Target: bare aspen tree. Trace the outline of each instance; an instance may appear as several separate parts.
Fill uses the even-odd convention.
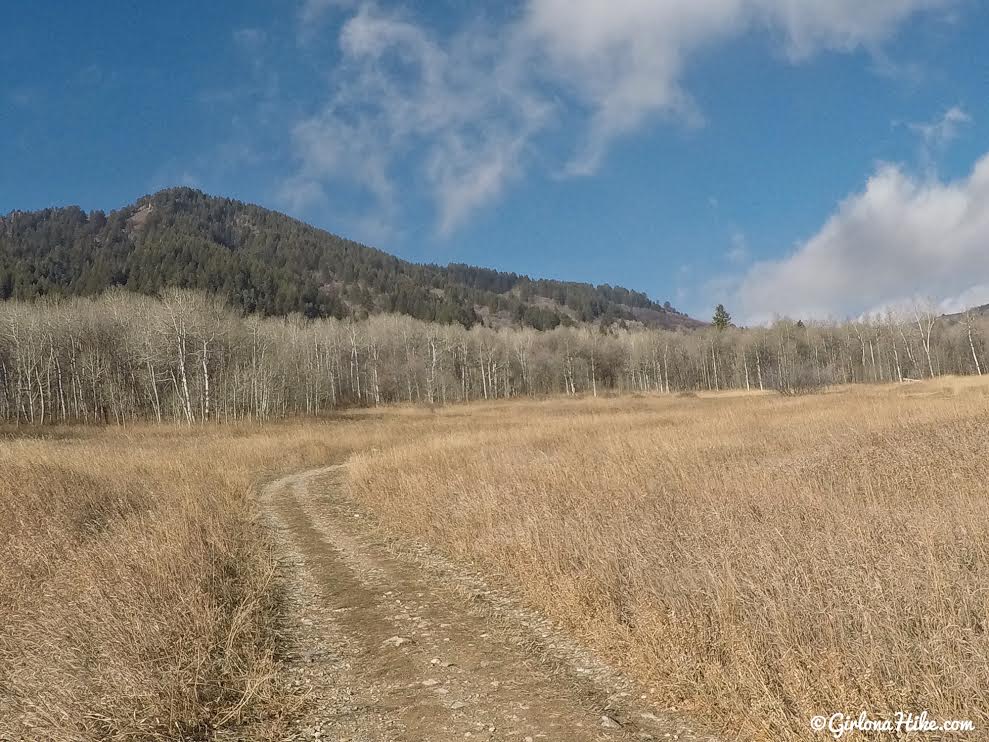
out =
[[[663,362],[664,389],[666,394],[671,393],[669,377],[669,352],[670,344],[668,341],[664,343]]]
[[[429,371],[427,377],[427,399],[430,405],[436,404],[436,387],[438,360],[437,343],[436,333],[432,331],[428,335],[427,339],[429,352]]]
[[[932,303],[928,301],[923,303],[915,303],[914,308],[914,317],[923,349],[926,355],[930,377],[934,379],[935,375],[931,349],[931,339],[933,330],[937,322],[938,314],[934,309]]]
[[[0,419],[15,423],[179,421],[189,424],[247,419],[262,421],[289,415],[316,415],[345,406],[414,402],[437,404],[538,394],[601,395],[602,391],[656,393],[695,389],[773,389],[789,393],[831,383],[904,381],[923,375],[946,373],[984,375],[985,327],[975,313],[943,318],[932,310],[904,316],[893,312],[848,323],[796,323],[781,319],[769,327],[671,331],[612,325],[608,329],[561,327],[546,331],[430,324],[402,316],[375,316],[365,320],[241,317],[201,294],[172,290],[157,300],[116,291],[96,299],[70,299],[35,302],[0,301]]]
[[[898,383],[902,383],[904,379],[896,340],[896,335],[893,330],[897,328],[897,318],[893,311],[887,311],[885,317],[885,323],[889,331],[890,340],[894,359],[894,366]]]
[[[167,312],[171,327],[172,335],[172,341],[175,353],[177,376],[173,374],[172,378],[174,386],[180,397],[181,408],[187,423],[192,425],[193,419],[191,396],[189,389],[187,366],[187,345],[189,333],[188,321],[185,315],[186,308],[185,297],[182,293],[173,291],[163,296],[163,305]]]
[[[982,368],[976,350],[975,343],[973,337],[973,323],[971,311],[966,311],[963,315],[963,319],[966,330],[967,337],[970,350],[976,371],[978,376],[982,376]]]

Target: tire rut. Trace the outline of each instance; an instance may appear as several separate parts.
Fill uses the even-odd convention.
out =
[[[295,474],[268,485],[263,500],[285,557],[290,645],[286,665],[310,700],[290,739],[377,740],[499,740],[581,742],[593,740],[705,740],[714,738],[696,733],[683,719],[634,708],[638,697],[627,681],[552,634],[547,622],[522,615],[511,600],[453,576],[457,568],[421,547],[403,549],[381,538],[371,516],[341,495],[342,467],[334,466]]]

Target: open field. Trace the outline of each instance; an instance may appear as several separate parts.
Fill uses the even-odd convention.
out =
[[[357,412],[325,421],[254,427],[175,427],[7,429],[0,440],[0,532],[0,649],[0,739],[182,739],[246,724],[275,738],[298,705],[275,661],[279,606],[272,541],[258,518],[257,484],[280,474],[347,460],[342,492],[398,537],[416,539],[483,573],[640,682],[657,710],[674,707],[721,727],[726,739],[813,740],[807,721],[814,713],[911,710],[988,725],[989,641],[986,637],[989,512],[984,504],[989,471],[989,385],[973,377],[897,386],[849,387],[802,397],[753,394],[595,398],[490,403],[431,410],[404,408]]]
[[[324,425],[290,427],[201,429],[161,428],[46,430],[43,437],[26,437],[11,428],[0,441],[0,619],[0,739],[102,739],[197,738],[211,729],[258,719],[277,730],[277,714],[292,703],[277,681],[272,657],[275,611],[272,587],[273,558],[248,493],[259,478],[321,462],[342,454]]]
[[[989,602],[984,580],[989,566],[989,515],[985,504],[989,479],[989,386],[970,378],[904,386],[841,388],[832,393],[795,398],[772,396],[592,399],[460,408],[442,412],[434,433],[355,457],[350,468],[350,492],[378,512],[397,531],[437,544],[457,559],[469,560],[522,592],[527,600],[646,684],[659,704],[688,709],[720,723],[730,739],[812,739],[807,719],[835,711],[881,713],[902,709],[989,724],[989,644],[985,624]]]

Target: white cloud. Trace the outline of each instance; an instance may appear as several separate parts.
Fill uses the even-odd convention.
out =
[[[822,49],[847,52],[862,48],[871,50],[888,38],[909,17],[919,12],[950,8],[957,3],[952,0],[822,0],[753,0],[751,4],[763,23],[783,34],[786,52],[794,60],[804,59]]]
[[[954,140],[957,136],[960,125],[972,122],[971,116],[958,106],[953,106],[947,110],[939,120],[928,124],[914,124],[913,128],[923,136],[924,140],[932,145],[944,146]]]
[[[938,306],[939,310],[943,313],[951,314],[962,312],[968,309],[985,305],[989,305],[989,283],[982,283],[971,287],[956,296],[950,296],[941,300]]]
[[[862,48],[873,50],[913,13],[951,6],[955,0],[779,0],[610,0],[530,0],[524,22],[524,31],[548,61],[551,74],[570,85],[592,110],[585,143],[567,169],[574,174],[592,174],[599,166],[612,140],[637,129],[652,115],[668,115],[692,125],[703,119],[681,82],[684,67],[692,56],[715,44],[754,29],[765,29],[781,36],[786,55],[793,61],[802,61],[822,49],[847,52]]]
[[[507,182],[519,173],[519,154],[527,142],[524,133],[514,138],[504,133],[493,133],[488,136],[483,150],[473,150],[455,134],[446,145],[433,151],[426,168],[428,179],[434,184],[434,192],[439,208],[439,230],[441,234],[449,234],[465,221],[472,212],[498,196]]]
[[[851,316],[877,308],[911,301],[917,296],[932,297],[949,308],[985,295],[982,289],[989,279],[989,252],[986,248],[986,237],[989,233],[989,153],[977,162],[968,177],[951,182],[911,176],[895,165],[881,165],[868,181],[864,190],[847,198],[819,231],[783,260],[756,263],[741,277],[735,296],[735,306],[748,322],[763,322],[777,313],[797,317]]]
[[[301,214],[316,205],[324,205],[326,200],[322,186],[314,180],[304,177],[292,177],[279,184],[276,190],[275,196],[291,214]]]
[[[862,48],[872,53],[912,14],[956,5],[957,0],[705,0],[525,0],[520,11],[503,24],[472,23],[441,40],[406,17],[365,4],[345,22],[338,38],[342,60],[335,74],[335,90],[321,112],[299,123],[293,136],[302,171],[294,175],[315,182],[352,178],[385,202],[396,189],[390,182],[399,169],[436,202],[438,230],[448,235],[480,208],[501,196],[507,184],[523,173],[536,139],[554,123],[561,123],[577,142],[575,152],[563,169],[571,176],[595,173],[615,139],[635,132],[653,119],[666,118],[691,126],[702,124],[703,116],[682,83],[685,68],[700,52],[750,31],[765,31],[776,38],[789,61],[798,62],[821,50],[848,52]],[[311,35],[328,8],[350,4],[342,0],[303,0],[299,15],[303,38]]]
[[[395,171],[401,170],[413,180],[412,188],[423,187],[436,204],[439,232],[448,234],[464,223],[472,212],[498,196],[508,182],[519,174],[529,140],[548,123],[553,107],[531,90],[517,55],[503,55],[504,49],[474,27],[441,43],[417,25],[395,14],[387,14],[365,7],[342,26],[339,45],[344,59],[335,93],[320,113],[297,124],[292,137],[302,174],[311,180],[349,180],[371,191],[380,209],[395,209]]]
[[[701,119],[689,95],[679,86],[686,55],[702,45],[736,32],[740,0],[696,0],[662,3],[631,0],[603,3],[592,0],[531,0],[524,22],[523,34],[548,61],[546,73],[570,86],[590,109],[590,120],[582,149],[567,167],[572,174],[588,174],[597,170],[611,140],[638,128],[650,114],[662,112],[696,123]]]
[[[962,126],[971,122],[971,116],[959,106],[953,106],[937,119],[930,122],[907,124],[908,128],[919,136],[921,141],[921,160],[924,167],[930,170],[934,169],[938,157],[952,141],[956,139]]]
[[[354,0],[303,0],[299,13],[299,22],[304,34],[312,33],[314,24],[318,23],[329,10],[335,8],[348,8],[355,4]]]

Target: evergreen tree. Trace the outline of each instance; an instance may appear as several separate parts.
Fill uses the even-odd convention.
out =
[[[170,288],[194,289],[225,298],[238,312],[277,316],[298,313],[308,317],[344,317],[393,311],[424,320],[471,326],[480,321],[475,308],[486,307],[492,324],[507,320],[540,330],[578,322],[611,324],[636,320],[632,308],[663,313],[661,321],[645,312],[643,321],[669,326],[699,324],[687,319],[671,321],[672,307],[653,302],[646,295],[617,286],[533,279],[527,276],[458,264],[444,266],[414,264],[257,206],[210,196],[190,188],[174,188],[143,197],[133,205],[108,213],[71,207],[0,215],[0,298],[95,295],[114,285],[153,295]]]
[[[731,316],[724,306],[725,305],[719,303],[716,308],[713,316],[712,323],[718,330],[723,330],[732,325]]]

